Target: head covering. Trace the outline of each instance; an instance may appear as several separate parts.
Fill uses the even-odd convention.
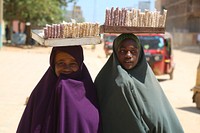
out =
[[[160,133],[182,133],[183,130],[178,120],[176,115],[166,97],[162,89],[152,71],[146,61],[142,46],[140,46],[140,56],[137,65],[133,68],[129,70],[125,70],[119,63],[117,58],[116,51],[120,44],[124,39],[128,38],[132,39],[140,45],[139,40],[135,35],[131,34],[127,34],[123,33],[114,40],[113,53],[110,57],[97,76],[95,80],[95,85],[97,89],[97,94],[99,102],[100,108],[100,112],[102,120],[102,125],[103,133],[145,133],[149,132]]]
[[[60,51],[61,52],[65,52],[69,54],[74,57],[79,65],[80,67],[82,64],[84,59],[83,54],[83,50],[81,46],[69,46],[65,48],[61,47],[53,47],[50,57],[50,67],[51,65],[52,69],[56,69],[54,67],[55,61],[54,63],[55,57],[55,55],[58,54],[56,53]],[[74,50],[75,49],[77,50]]]
[[[18,127],[17,133],[77,133],[97,133],[99,124],[99,117],[96,93],[96,91],[90,75],[83,61],[83,51],[81,46],[69,46],[65,47],[53,47],[50,57],[50,66],[31,94],[29,101],[26,107]],[[74,57],[80,66],[78,71],[74,74],[61,74],[58,78],[56,75],[54,69],[54,59],[57,51],[63,51],[68,53]]]
[[[120,35],[114,40],[113,44],[114,43],[116,45],[113,45],[114,49],[114,51],[117,51],[122,41],[126,39],[131,39],[135,41],[136,43],[136,45],[137,43],[139,47],[140,47],[139,43],[140,45],[138,37],[133,34],[128,34],[124,33]]]

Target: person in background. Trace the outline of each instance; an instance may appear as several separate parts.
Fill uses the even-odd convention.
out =
[[[83,54],[83,50],[81,46],[66,46],[62,47],[53,47],[50,57],[50,66],[42,78],[32,92],[27,105],[18,126],[17,133],[99,133],[99,115],[98,106],[95,87],[87,68],[83,62],[84,59]]]
[[[10,37],[10,29],[7,23],[5,30],[5,35],[7,45],[8,44],[11,38]]]
[[[13,31],[12,38],[11,37],[11,42],[12,44],[17,46],[24,45],[26,40],[26,34],[19,32],[17,32]]]
[[[124,33],[117,37],[114,41],[113,46],[113,52],[107,62],[100,71],[97,76],[94,83],[97,89],[97,95],[99,103],[100,109],[100,116],[102,120],[102,132],[105,133],[183,133],[182,127],[175,113],[163,91],[158,81],[154,75],[150,67],[147,63],[145,57],[142,46],[141,46],[138,38],[134,34]]]

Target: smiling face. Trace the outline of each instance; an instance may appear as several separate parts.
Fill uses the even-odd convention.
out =
[[[126,39],[124,40],[120,43],[119,49],[118,47],[117,52],[117,56],[120,64],[121,64],[124,69],[129,70],[135,67],[138,62],[139,56],[139,51],[140,49],[137,43],[132,39]]]
[[[58,77],[61,73],[66,74],[68,74],[78,71],[79,67],[79,66],[74,57],[73,57],[69,54],[65,52],[58,52],[55,57],[55,72]]]

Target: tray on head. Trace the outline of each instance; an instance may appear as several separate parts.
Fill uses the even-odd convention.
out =
[[[134,27],[130,26],[132,27],[128,26],[111,26],[101,25],[100,28],[100,33],[120,33],[118,34],[123,33],[165,33],[165,28],[163,27]]]
[[[82,45],[89,45],[100,44],[100,36],[89,37],[73,38],[54,38],[44,39],[44,31],[42,30],[32,30],[32,38],[40,44],[46,46],[54,47],[57,46],[65,46]]]

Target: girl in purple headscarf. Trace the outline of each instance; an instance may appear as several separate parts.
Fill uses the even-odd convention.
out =
[[[50,57],[50,66],[42,78],[33,91],[30,97],[26,108],[24,112],[18,127],[17,133],[95,133],[99,132],[99,115],[97,102],[96,91],[90,75],[83,61],[83,50],[81,46],[69,46],[65,47],[53,47]]]

